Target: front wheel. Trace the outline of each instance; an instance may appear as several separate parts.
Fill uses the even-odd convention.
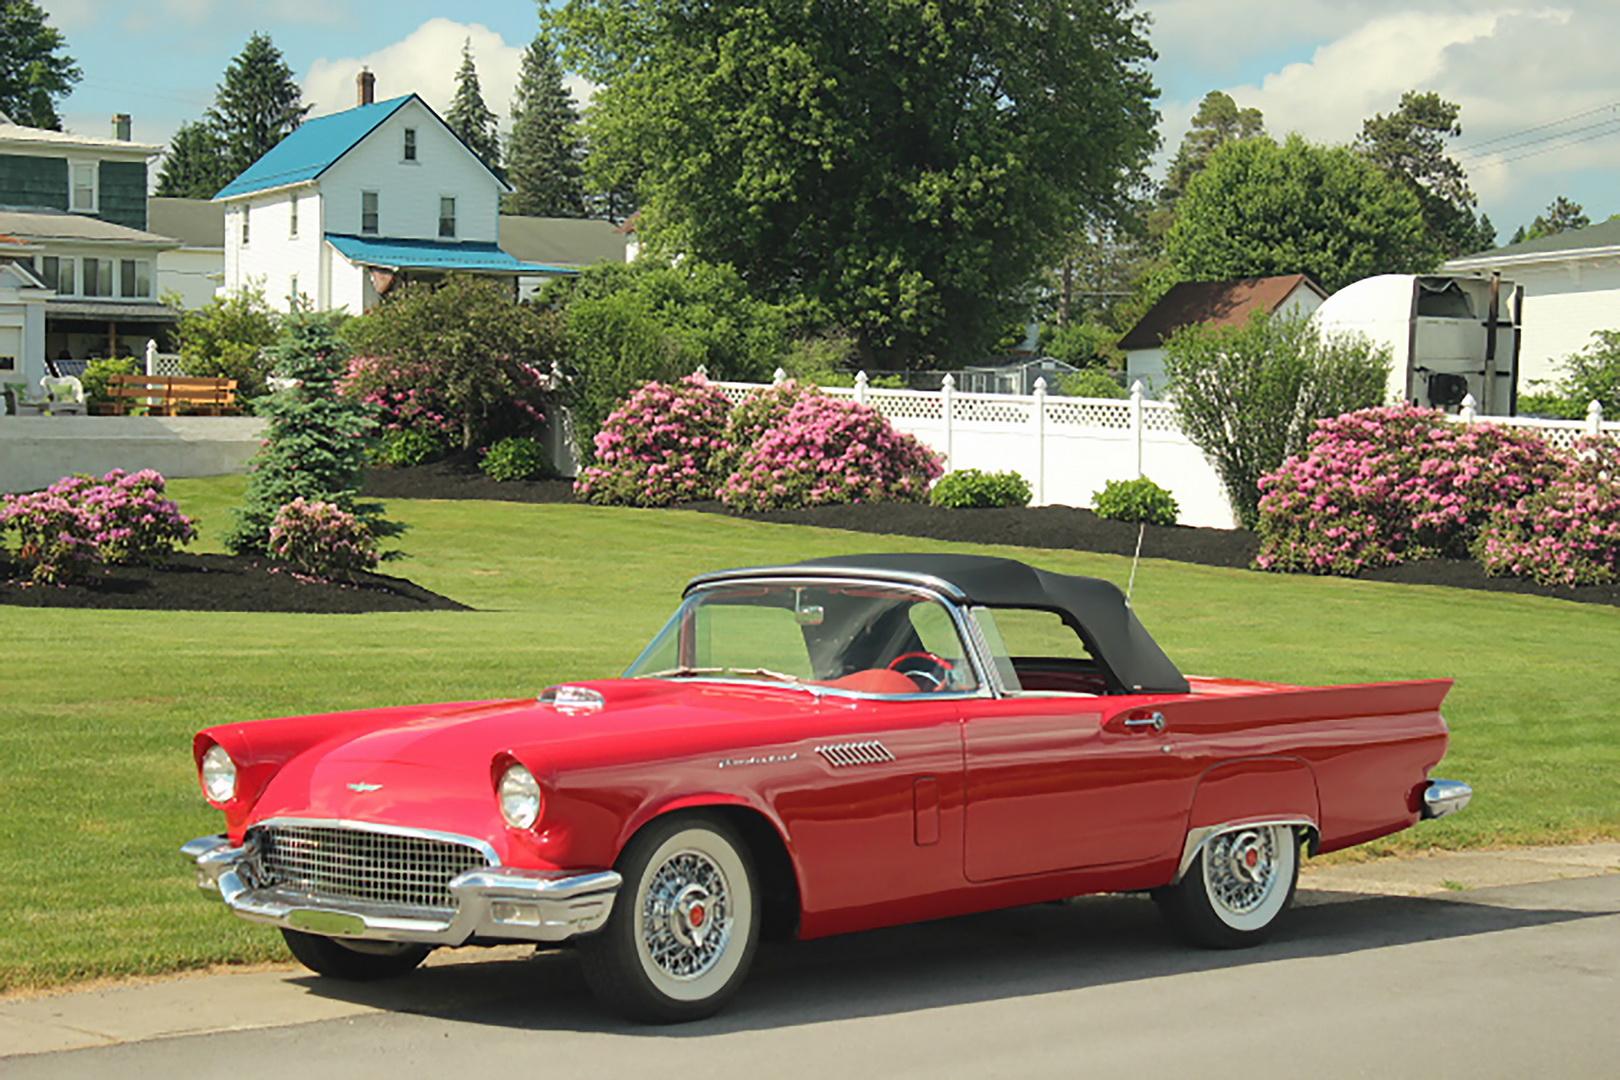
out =
[[[372,981],[404,975],[417,967],[431,951],[428,946],[365,941],[344,942],[333,938],[282,928],[283,937],[294,957],[310,970],[320,975],[350,981]]]
[[[1208,838],[1178,884],[1154,891],[1154,898],[1171,928],[1183,939],[1205,948],[1238,948],[1258,944],[1269,936],[1279,916],[1289,906],[1297,885],[1299,866],[1299,838],[1291,826],[1273,825],[1235,828]]]
[[[654,1023],[686,1022],[714,1015],[735,993],[748,973],[757,943],[760,919],[758,892],[744,841],[717,815],[676,815],[650,824],[631,840],[616,865],[624,881],[610,917],[602,931],[578,943],[586,979],[600,1002],[633,1020]]]

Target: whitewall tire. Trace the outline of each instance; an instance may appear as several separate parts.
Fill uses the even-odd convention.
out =
[[[631,840],[616,865],[624,881],[603,931],[579,942],[586,977],[599,1000],[633,1020],[657,1023],[683,1022],[711,1016],[733,996],[748,973],[759,936],[760,910],[758,890],[746,843],[717,814],[679,814],[651,823]]]
[[[1213,948],[1238,948],[1260,943],[1267,937],[1292,900],[1297,884],[1299,865],[1299,837],[1291,825],[1264,825],[1234,828],[1208,837],[1178,884],[1156,891],[1153,896],[1172,928],[1181,937],[1197,945]]]

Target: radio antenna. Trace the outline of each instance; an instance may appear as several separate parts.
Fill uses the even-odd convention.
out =
[[[1139,531],[1127,586],[1126,595],[1127,605],[1130,602],[1134,588],[1134,583],[1139,563],[1146,521],[1139,523]]]

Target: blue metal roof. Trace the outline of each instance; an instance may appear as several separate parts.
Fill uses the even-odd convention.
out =
[[[217,201],[315,179],[416,95],[412,94],[308,120],[251,165],[214,196]]]
[[[328,233],[324,238],[353,264],[394,269],[418,269],[422,270],[573,275],[580,273],[577,267],[522,262],[503,250],[496,243],[438,241],[373,237]]]

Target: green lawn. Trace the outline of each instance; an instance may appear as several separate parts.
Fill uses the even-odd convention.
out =
[[[231,918],[196,894],[175,847],[218,826],[197,791],[188,752],[193,731],[216,722],[337,708],[529,693],[557,680],[616,674],[660,625],[688,576],[700,570],[862,551],[952,548],[946,543],[757,524],[697,513],[396,500],[389,511],[411,527],[394,571],[479,609],[474,612],[337,616],[71,611],[0,607],[5,663],[0,699],[0,989],[282,956],[278,935]],[[1546,599],[1340,580],[1279,577],[1148,560],[1138,574],[1136,608],[1186,671],[1313,683],[1451,675],[1459,682],[1447,706],[1455,742],[1441,773],[1473,782],[1476,802],[1465,814],[1390,839],[1379,850],[1620,837],[1619,611]],[[171,490],[204,524],[203,547],[215,547],[241,480],[175,481]],[[1125,580],[1129,561],[1105,555],[1005,549],[1055,569]]]

